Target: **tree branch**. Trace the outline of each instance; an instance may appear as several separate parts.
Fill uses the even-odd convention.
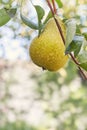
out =
[[[59,31],[64,44],[65,46],[65,39],[63,35],[61,27],[58,21],[55,17],[55,15],[54,17],[55,13],[53,9],[49,0],[46,0],[51,11],[54,19]],[[85,75],[83,71],[79,65],[79,63],[78,62],[72,54],[71,52],[70,55],[75,64],[78,66],[78,70],[79,69],[81,74],[84,78],[85,79],[87,80],[87,76]],[[54,3],[54,0],[53,1]]]

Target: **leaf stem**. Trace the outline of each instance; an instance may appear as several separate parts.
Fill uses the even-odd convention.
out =
[[[53,9],[49,0],[46,0],[51,11],[54,19],[59,31],[64,44],[65,46],[65,39],[63,35],[61,27],[58,21],[55,17],[55,11]],[[72,54],[71,52],[70,55],[75,64],[77,65],[79,70],[81,74],[84,78],[86,81],[87,79],[87,77],[79,65],[79,63],[78,62]],[[53,1],[54,3],[54,0]]]

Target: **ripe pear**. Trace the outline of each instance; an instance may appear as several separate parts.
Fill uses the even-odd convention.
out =
[[[65,47],[59,31],[56,24],[54,20],[54,18],[51,18],[47,23],[44,28],[40,35],[40,36],[35,38],[30,45],[29,52],[30,52],[30,56],[33,62],[37,65],[47,70],[52,71],[56,71],[63,67],[66,63],[68,59],[68,57],[69,56],[65,55]],[[60,20],[58,16],[56,16],[56,18],[58,21],[61,27],[62,31],[62,32],[65,38],[66,33],[66,29],[64,23]]]

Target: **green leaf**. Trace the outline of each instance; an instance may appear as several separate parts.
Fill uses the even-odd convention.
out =
[[[87,33],[83,33],[84,36],[87,41]]]
[[[0,9],[0,26],[3,26],[4,25],[11,19],[9,15],[4,8],[2,9]]]
[[[60,8],[64,6],[63,5],[61,1],[62,0],[56,0],[56,2]]]
[[[67,21],[66,24],[66,47],[70,46],[69,45],[72,41],[75,35],[76,31],[76,21],[73,19],[71,19]]]
[[[74,56],[77,57],[78,53],[79,54],[82,44],[81,42],[77,42],[78,46],[77,44],[77,48],[74,52]]]
[[[13,8],[8,10],[7,8],[6,11],[10,17],[10,18],[14,17],[15,13],[16,15],[17,8]]]
[[[13,16],[14,18],[14,16],[16,13],[17,9],[15,8],[10,9],[2,8],[4,9],[0,9],[0,26],[2,26],[6,24]]]
[[[81,30],[79,25],[76,25],[76,33],[81,35]]]
[[[69,45],[66,49],[65,54],[71,54],[69,53],[74,52],[74,56],[76,57],[80,51],[84,38],[85,37],[79,36],[75,36],[72,42],[71,41],[71,45],[70,43]]]
[[[80,64],[80,68],[81,67],[85,70],[87,71],[87,62]]]
[[[65,53],[66,55],[71,53],[72,52],[76,50],[77,44],[74,42],[76,41],[72,41],[71,43],[66,49]]]
[[[41,21],[44,15],[45,15],[45,11],[44,10],[41,6],[35,5],[34,6],[35,8],[37,13],[38,19],[39,32],[38,34],[40,35],[41,31],[43,27],[43,25]]]
[[[81,49],[82,45],[84,41],[84,37],[82,36],[76,36],[75,35],[74,40],[76,44],[76,49],[74,51],[74,56],[76,57],[79,53]]]
[[[77,58],[78,62],[81,63],[87,62],[87,52],[83,51],[83,53],[79,54]]]
[[[49,19],[53,17],[53,16],[51,11],[50,10],[44,22],[45,25]]]
[[[20,15],[23,22],[25,24],[31,28],[34,29],[39,30],[39,28],[36,24],[31,21],[26,17],[21,14],[22,15]]]
[[[42,19],[45,14],[45,13],[44,9],[40,6],[36,5],[33,6],[35,7],[37,14],[39,23],[40,23]]]
[[[81,64],[87,62],[87,41],[85,39],[82,45],[82,47],[78,56],[77,57],[78,62]]]

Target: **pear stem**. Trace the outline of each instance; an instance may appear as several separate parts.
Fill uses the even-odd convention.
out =
[[[63,35],[61,27],[58,21],[55,17],[55,11],[53,9],[49,0],[46,0],[51,11],[54,19],[59,31],[63,41],[63,42],[65,46],[65,39]],[[87,79],[87,77],[79,65],[79,63],[78,62],[72,54],[71,52],[70,55],[75,64],[77,65],[80,72],[82,76],[86,81]],[[52,0],[53,2],[54,5],[54,0]]]

